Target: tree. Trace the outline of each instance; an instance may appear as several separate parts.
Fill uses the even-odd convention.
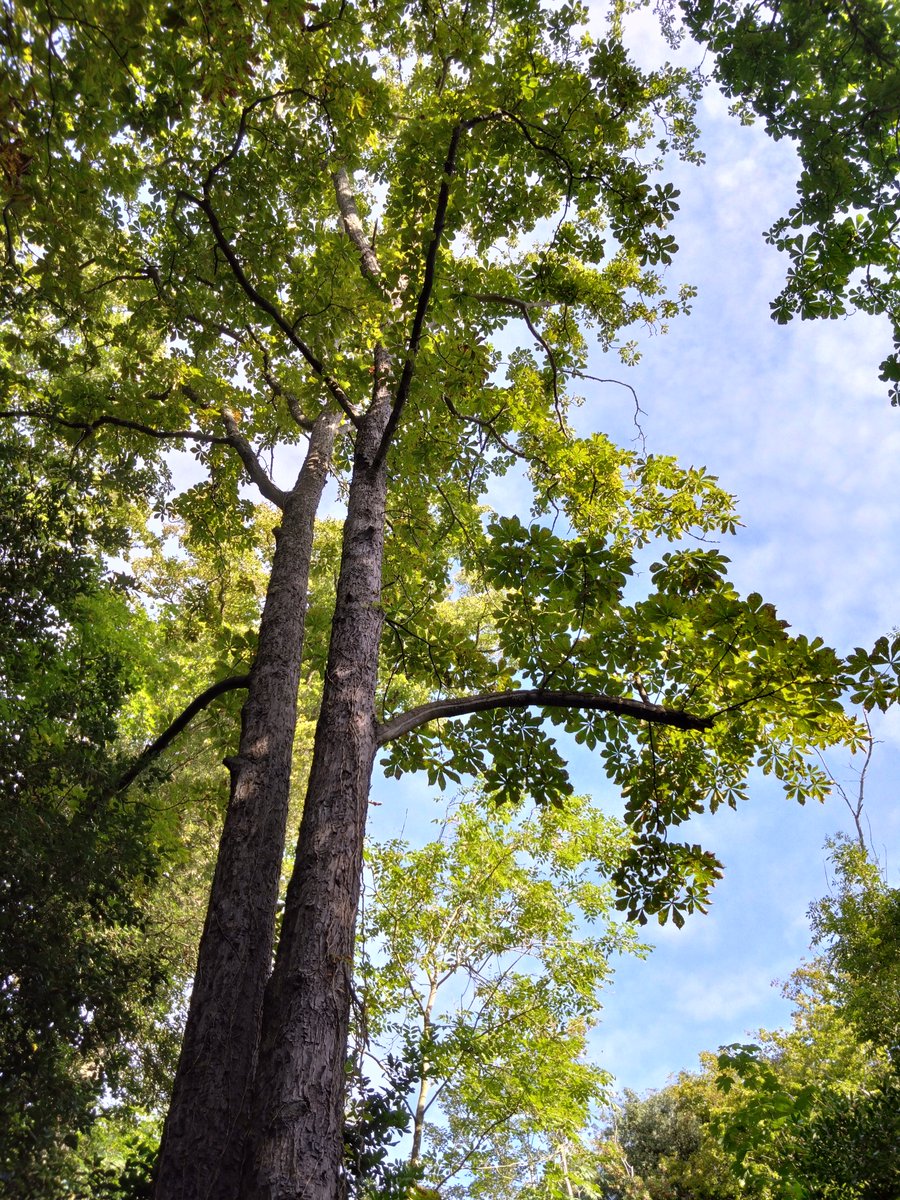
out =
[[[837,838],[830,843],[835,885],[830,893],[818,901],[810,911],[814,945],[819,947],[836,1007],[855,1030],[858,1040],[878,1047],[889,1056],[896,1070],[900,1065],[900,889],[890,887],[881,868],[860,845]]]
[[[774,319],[837,317],[854,310],[885,315],[891,323],[895,349],[882,364],[882,378],[889,383],[892,403],[900,403],[900,299],[898,295],[900,252],[896,237],[900,200],[897,136],[900,125],[900,9],[894,0],[781,0],[777,3],[749,3],[744,0],[680,0],[689,31],[716,53],[714,76],[745,118],[762,117],[771,136],[793,140],[802,164],[794,207],[767,232],[767,241],[789,254],[790,266],[785,287],[771,306]]]
[[[795,1005],[790,1029],[759,1032],[759,1044],[722,1047],[717,1056],[704,1054],[701,1074],[685,1075],[659,1092],[640,1099],[627,1092],[621,1115],[607,1131],[600,1147],[600,1180],[609,1197],[676,1197],[681,1200],[743,1195],[769,1200],[888,1200],[897,1193],[898,1080],[893,1046],[898,997],[897,988],[872,988],[873,976],[887,982],[896,968],[895,908],[897,895],[858,844],[837,838],[831,845],[836,884],[833,893],[811,906],[813,941],[821,955],[794,972],[783,990]]]
[[[601,1196],[606,1200],[736,1200],[740,1196],[754,1196],[758,1193],[741,1185],[733,1169],[733,1160],[723,1149],[711,1126],[711,1117],[722,1111],[722,1100],[711,1074],[693,1075],[683,1072],[665,1088],[642,1097],[626,1089],[600,1133],[595,1150]]]
[[[367,797],[376,752],[389,744],[388,769],[426,768],[436,780],[482,771],[492,793],[554,799],[571,789],[544,715],[602,753],[608,775],[624,790],[635,842],[616,879],[628,914],[676,919],[702,906],[719,867],[700,847],[668,841],[668,829],[704,808],[737,803],[752,763],[775,772],[798,799],[822,794],[827,783],[807,757],[812,748],[859,735],[840,709],[841,664],[820,642],[792,636],[758,594],[741,599],[725,579],[726,558],[713,549],[674,549],[653,566],[644,599],[624,593],[638,550],[650,540],[733,529],[731,502],[708,474],[575,435],[565,416],[585,367],[586,329],[629,358],[628,326],[660,323],[686,308],[690,292],[668,297],[656,268],[671,261],[675,189],[649,180],[659,154],[653,119],[665,120],[668,144],[692,155],[694,78],[677,70],[643,73],[627,61],[616,9],[608,33],[586,38],[581,7],[545,10],[532,0],[448,7],[327,1],[315,12],[290,3],[244,8],[223,1],[197,10],[84,2],[63,16],[34,3],[18,5],[7,20],[5,268],[7,417],[103,448],[114,438],[142,453],[168,440],[192,445],[210,473],[184,510],[221,540],[240,535],[246,503],[238,492],[242,472],[283,515],[250,679],[238,752],[228,760],[232,785],[159,1170],[158,1196],[338,1194],[352,956]],[[315,749],[274,970],[269,983],[315,512],[328,466],[344,480],[347,511]],[[518,460],[534,488],[534,522],[481,518],[485,488]],[[484,602],[484,622],[461,630],[440,613],[460,567]],[[278,486],[263,453],[307,436],[311,447],[291,489]],[[503,362],[497,338],[515,320],[531,341]],[[416,689],[428,699],[403,713]]]
[[[173,999],[175,967],[147,912],[147,899],[158,882],[168,847],[167,830],[152,806],[126,802],[106,787],[120,768],[118,737],[123,714],[147,678],[147,618],[130,609],[122,585],[103,568],[102,555],[120,551],[130,535],[128,511],[97,507],[92,470],[11,430],[0,450],[0,593],[3,597],[4,635],[0,649],[0,882],[0,1191],[11,1197],[52,1194],[79,1134],[91,1124],[99,1097],[122,1089],[136,1072],[133,1047],[154,1020],[162,1022]],[[148,478],[125,458],[114,467],[133,493],[140,493]]]
[[[359,1009],[354,1022],[360,1073],[372,1062],[381,1072],[398,1062],[406,1065],[405,1126],[412,1126],[408,1165],[418,1169],[423,1186],[447,1196],[513,1196],[528,1188],[533,1179],[562,1174],[576,1151],[592,1105],[602,1098],[609,1079],[584,1059],[587,1034],[596,1021],[600,990],[612,972],[611,957],[622,952],[641,952],[633,927],[612,920],[613,895],[606,881],[628,845],[624,830],[582,796],[525,816],[466,800],[451,809],[436,839],[415,850],[399,838],[367,848],[367,890],[361,918],[355,978]],[[359,1168],[350,1160],[364,1187],[368,1162]]]

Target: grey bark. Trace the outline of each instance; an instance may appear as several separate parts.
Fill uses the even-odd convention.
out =
[[[324,409],[315,422],[308,451],[295,487],[286,495],[259,634],[258,650],[250,676],[237,755],[225,761],[231,773],[231,790],[201,943],[185,1034],[157,1168],[155,1200],[228,1200],[237,1194],[246,1106],[257,1056],[263,995],[271,967],[275,914],[284,846],[297,702],[315,518],[329,466],[341,414]]]
[[[350,985],[368,795],[377,743],[375,696],[382,614],[380,605],[387,467],[375,462],[391,409],[387,386],[388,356],[376,353],[376,387],[372,405],[359,425],[343,535],[342,556],[323,696],[293,874],[288,889],[274,971],[266,992],[262,1040],[240,1200],[335,1200],[340,1192],[346,1050],[350,1009]]]

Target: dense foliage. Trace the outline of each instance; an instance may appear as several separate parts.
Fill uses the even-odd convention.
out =
[[[166,956],[147,934],[146,900],[158,877],[161,860],[152,811],[106,790],[118,767],[117,743],[119,715],[142,680],[135,652],[142,639],[141,620],[103,568],[100,554],[117,552],[128,535],[127,513],[97,509],[91,470],[12,431],[0,451],[0,592],[4,599],[4,635],[0,649],[0,1080],[0,1178],[16,1181],[17,1194],[40,1194],[49,1184],[104,1090],[118,1088],[135,1068],[135,1044],[155,1015],[164,1016],[170,999]],[[132,465],[121,464],[122,477],[139,488]]]

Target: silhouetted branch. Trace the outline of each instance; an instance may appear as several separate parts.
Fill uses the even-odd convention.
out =
[[[9,410],[0,412],[0,418],[15,418],[50,422],[71,429],[81,431],[85,437],[92,434],[104,425],[129,429],[160,440],[191,440],[206,444],[231,444],[229,437],[205,433],[201,431],[187,430],[165,430],[156,428],[134,420],[108,415],[101,416],[92,421],[70,420],[53,413],[36,410]]]
[[[575,691],[553,691],[541,689],[523,689],[511,691],[437,700],[421,705],[391,718],[379,727],[378,746],[382,745],[436,719],[469,715],[473,713],[501,708],[516,709],[529,707],[598,710],[687,730],[705,730],[712,726],[714,718],[697,716],[655,704],[624,697]]]
[[[431,238],[427,252],[422,286],[419,295],[404,363],[392,410],[372,467],[376,470],[384,461],[409,396],[416,360],[435,279],[437,259],[446,221],[452,177],[455,173],[458,148],[461,135],[469,123],[459,123],[453,129],[449,148],[443,169],[443,176],[439,192]]]
[[[124,791],[175,739],[184,730],[191,720],[207,707],[214,699],[228,692],[248,687],[250,679],[250,675],[241,675],[227,678],[212,685],[194,699],[155,741],[149,744],[110,789],[110,795]]]

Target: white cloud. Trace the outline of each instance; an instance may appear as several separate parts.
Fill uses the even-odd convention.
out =
[[[699,1022],[739,1022],[753,1013],[770,995],[772,984],[771,975],[765,970],[749,970],[722,977],[713,971],[680,979],[674,985],[675,1009],[681,1014]]]

